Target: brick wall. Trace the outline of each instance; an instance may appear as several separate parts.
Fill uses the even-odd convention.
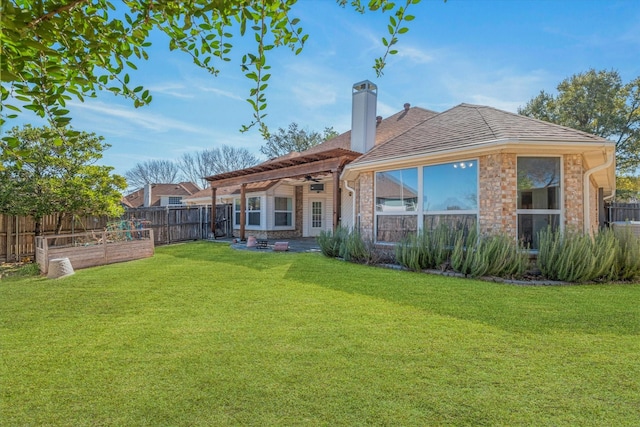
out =
[[[373,239],[375,213],[374,210],[375,205],[374,196],[374,172],[367,172],[360,175],[358,181],[358,191],[359,197],[357,210],[357,214],[359,214],[360,228],[362,234],[365,239]]]
[[[578,154],[564,155],[564,183],[563,188],[564,198],[565,228],[568,230],[582,230],[583,224],[583,217],[584,215],[582,202],[583,198],[583,172],[582,155]]]
[[[480,217],[479,222],[480,232],[484,234],[492,234],[503,232],[515,236],[517,227],[516,209],[517,205],[517,187],[516,158],[515,154],[498,153],[485,156],[479,158],[479,211]]]

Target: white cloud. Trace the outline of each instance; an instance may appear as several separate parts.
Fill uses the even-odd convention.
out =
[[[225,97],[236,100],[244,101],[246,99],[232,92],[222,90],[217,88],[200,86],[198,89],[201,91],[206,92],[210,92],[220,96]]]
[[[150,113],[132,108],[123,107],[118,105],[111,105],[101,102],[87,102],[83,103],[73,102],[68,104],[78,111],[92,112],[109,117],[122,119],[129,123],[139,127],[157,132],[162,132],[177,131],[200,134],[208,134],[211,130],[185,122],[173,119],[160,114]]]
[[[152,94],[159,93],[170,96],[178,98],[186,99],[190,99],[194,97],[194,95],[190,93],[187,93],[187,90],[184,84],[180,83],[172,83],[168,82],[166,83],[154,86],[148,86],[147,88]]]
[[[418,64],[423,64],[432,62],[435,58],[424,50],[417,48],[405,45],[401,45],[398,49],[397,57],[407,59],[412,62]]]

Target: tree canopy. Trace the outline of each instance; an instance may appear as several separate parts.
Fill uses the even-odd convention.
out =
[[[153,184],[162,183],[166,184],[177,183],[181,181],[180,169],[176,163],[170,160],[150,160],[140,163],[138,163],[131,169],[125,172],[125,176],[129,187],[140,188],[147,184]]]
[[[79,135],[65,126],[71,119],[66,103],[74,98],[83,101],[85,97],[95,97],[99,91],[108,91],[130,98],[136,108],[152,101],[152,94],[141,86],[131,87],[129,73],[137,69],[136,62],[147,59],[151,33],[160,31],[167,36],[170,50],[180,50],[190,56],[195,64],[217,76],[220,63],[231,60],[234,33],[255,39],[254,51],[244,53],[240,66],[242,74],[254,83],[247,100],[253,108],[253,120],[245,129],[259,123],[265,133],[263,123],[267,103],[265,94],[271,74],[267,56],[269,51],[277,47],[288,47],[295,54],[300,53],[308,36],[293,13],[298,0],[237,0],[227,1],[193,0],[186,2],[150,0],[125,0],[121,2],[106,0],[5,0],[1,2],[0,21],[2,44],[0,67],[1,85],[0,126],[8,118],[14,118],[24,108],[48,120],[60,139],[74,138]],[[336,0],[337,6],[349,6],[359,12],[376,11],[389,13],[387,35],[381,39],[386,50],[375,61],[374,69],[380,75],[385,65],[387,55],[393,55],[399,36],[408,31],[407,22],[413,19],[406,9],[422,0],[401,0],[397,2],[385,0]],[[13,150],[20,144],[9,134],[1,142],[5,152]]]
[[[300,128],[297,123],[291,123],[287,129],[280,128],[275,132],[270,134],[266,140],[266,143],[259,150],[269,158],[273,158],[288,154],[293,151],[301,152],[321,143],[326,140],[337,136],[338,132],[331,127],[325,128],[322,133]]]
[[[207,188],[210,183],[203,178],[213,175],[246,168],[256,165],[261,160],[246,149],[227,145],[211,149],[199,151],[194,153],[185,153],[178,161],[178,165],[181,170],[184,177],[188,180],[199,184],[201,188]]]
[[[102,152],[110,146],[102,142],[103,138],[90,133],[81,132],[74,140],[56,144],[50,137],[50,129],[26,126],[22,129],[17,127],[10,130],[9,134],[20,142],[16,151],[30,150],[32,158],[30,162],[20,166],[19,157],[4,156],[0,173],[0,212],[13,215],[32,215],[36,223],[36,235],[40,232],[41,219],[46,215],[58,214],[58,227],[66,215],[87,214],[118,216],[122,210],[120,202],[122,196],[121,192],[126,187],[125,178],[112,174],[113,167],[95,165],[96,161],[102,157]]]
[[[592,69],[584,73],[579,73],[565,79],[557,87],[558,94],[554,96],[543,90],[523,107],[518,109],[518,113],[524,115],[570,127],[616,141],[617,168],[619,172],[632,172],[640,166],[640,76],[625,84],[617,71],[597,71]]]

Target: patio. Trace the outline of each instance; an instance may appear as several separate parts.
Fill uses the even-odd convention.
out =
[[[232,249],[262,252],[273,252],[275,242],[288,242],[288,252],[320,252],[320,248],[315,237],[309,237],[307,238],[298,238],[276,239],[272,239],[268,240],[266,248],[252,247],[247,247],[247,242],[234,238],[223,238],[212,240],[214,242],[222,242],[229,243]],[[234,241],[238,241],[235,244]]]

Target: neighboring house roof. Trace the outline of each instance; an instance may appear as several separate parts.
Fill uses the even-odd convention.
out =
[[[360,163],[383,161],[424,154],[430,154],[476,148],[480,145],[502,141],[519,142],[590,143],[613,143],[607,139],[577,130],[485,106],[461,104],[448,110],[433,116],[382,144],[376,146],[371,150],[353,162],[350,166],[354,166]]]
[[[163,196],[188,196],[201,190],[194,182],[182,182],[177,184],[151,184],[151,206],[160,206],[160,201]],[[143,207],[144,205],[144,188],[141,188],[123,197],[122,203],[126,206],[134,208]]]

